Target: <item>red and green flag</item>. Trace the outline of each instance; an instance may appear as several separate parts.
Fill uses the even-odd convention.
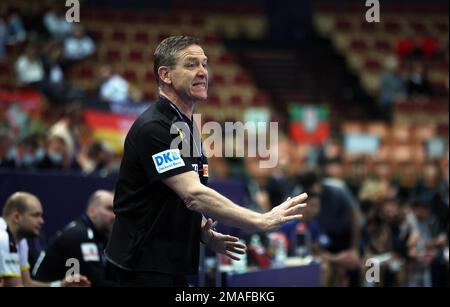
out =
[[[323,143],[329,136],[329,111],[327,106],[323,105],[308,105],[292,104],[289,109],[290,117],[290,125],[289,129],[291,139],[296,142],[300,143],[317,144]]]

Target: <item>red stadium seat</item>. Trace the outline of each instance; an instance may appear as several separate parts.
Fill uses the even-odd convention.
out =
[[[233,56],[229,53],[227,52],[223,54],[222,54],[219,59],[219,62],[222,64],[226,65],[230,64],[234,62]]]
[[[143,43],[148,43],[149,41],[149,37],[148,33],[144,32],[136,32],[134,37],[134,41],[136,42]]]
[[[95,75],[93,70],[91,67],[87,66],[86,66],[82,68],[76,73],[76,78],[86,80],[93,79]]]
[[[121,31],[116,31],[118,30],[114,31],[113,32],[111,35],[111,39],[116,42],[125,42],[126,40],[126,33]]]
[[[369,58],[370,59],[366,59],[364,65],[365,69],[372,71],[380,71],[382,69],[382,65],[381,64],[377,59],[373,59]]]
[[[366,42],[366,41],[359,39],[354,39],[350,44],[350,48],[354,51],[362,51],[367,50],[368,46]]]
[[[242,106],[243,104],[243,98],[242,100],[241,96],[235,95],[231,95],[231,98],[230,96],[229,101],[230,105],[235,106]]]
[[[94,41],[98,42],[102,40],[103,40],[104,36],[103,32],[101,31],[90,31],[90,33],[92,37],[94,40]]]
[[[172,15],[168,16],[166,21],[169,25],[176,26],[181,25],[182,23],[181,18],[180,16],[175,14],[176,15]]]
[[[336,29],[340,31],[348,31],[352,29],[352,24],[349,22],[345,20],[337,20],[335,24]]]
[[[226,83],[225,77],[223,75],[217,74],[215,74],[217,73],[213,74],[213,84],[222,85]]]
[[[257,93],[255,93],[255,94],[252,98],[251,104],[254,106],[268,106],[269,102],[269,100],[266,94],[259,92]]]
[[[158,15],[149,14],[143,17],[144,21],[144,22],[152,24],[158,24],[160,21],[160,17],[159,19]]]
[[[208,93],[207,105],[219,106],[221,103],[220,97],[217,94],[211,93],[209,95]]]
[[[215,35],[214,35],[209,34],[204,36],[202,42],[206,44],[217,44],[219,41],[218,37]]]
[[[116,50],[114,50],[110,49],[109,51],[108,49],[105,55],[106,60],[111,62],[116,61],[120,61],[121,59],[121,55],[120,51]]]
[[[247,74],[243,73],[239,73],[241,74],[237,74],[234,78],[233,81],[236,85],[248,85],[252,82],[251,81]]]
[[[203,17],[201,16],[196,15],[192,15],[190,21],[190,23],[192,26],[201,27],[203,26],[205,21]]]
[[[374,45],[377,50],[381,52],[387,52],[392,50],[392,46],[390,42],[386,40],[377,40]]]
[[[136,71],[132,70],[125,70],[123,73],[123,78],[130,82],[135,82],[139,79],[138,78]]]
[[[144,61],[144,56],[142,52],[140,51],[132,50],[128,55],[128,60],[133,62],[137,62]]]
[[[423,34],[428,32],[427,28],[423,23],[415,21],[416,22],[411,22],[410,27],[417,33]]]

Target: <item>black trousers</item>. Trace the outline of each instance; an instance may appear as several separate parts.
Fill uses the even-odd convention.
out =
[[[146,271],[130,271],[122,269],[108,262],[108,270],[110,274],[121,287],[188,287],[188,284],[184,275],[174,275],[156,272]]]

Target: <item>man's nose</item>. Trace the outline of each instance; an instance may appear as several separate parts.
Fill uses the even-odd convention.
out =
[[[200,67],[198,71],[198,75],[201,76],[207,77],[208,73],[208,71],[205,67],[201,66]]]

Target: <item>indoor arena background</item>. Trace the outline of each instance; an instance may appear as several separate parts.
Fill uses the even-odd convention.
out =
[[[29,239],[31,265],[59,230],[84,211],[88,197],[97,189],[113,190],[120,165],[124,137],[133,121],[158,95],[153,68],[153,52],[160,40],[172,35],[191,35],[199,38],[207,56],[210,81],[208,101],[197,104],[195,112],[202,115],[201,122],[278,122],[277,167],[260,168],[261,157],[209,157],[209,181],[211,186],[239,204],[264,213],[293,193],[300,192],[308,176],[322,184],[334,184],[344,188],[354,210],[343,213],[331,205],[337,201],[330,196],[327,204],[318,207],[329,212],[313,212],[307,221],[273,233],[246,234],[219,224],[221,230],[239,235],[248,245],[248,255],[239,263],[231,263],[206,251],[203,256],[199,275],[192,277],[192,284],[218,286],[448,286],[448,215],[449,193],[448,153],[449,43],[448,1],[386,1],[366,6],[364,1],[297,1],[291,0],[243,1],[112,1],[80,1],[79,22],[67,23],[65,1],[3,0],[0,4],[0,209],[12,192],[25,191],[35,194],[43,203],[45,224],[40,237]],[[63,163],[57,169],[41,160],[56,147],[63,156]],[[317,234],[315,218],[319,215],[328,222]],[[326,244],[329,237],[342,241],[334,249]],[[379,266],[379,275],[373,274],[373,259]],[[350,236],[341,235],[342,229],[350,229]],[[332,255],[342,259],[329,262]]]

